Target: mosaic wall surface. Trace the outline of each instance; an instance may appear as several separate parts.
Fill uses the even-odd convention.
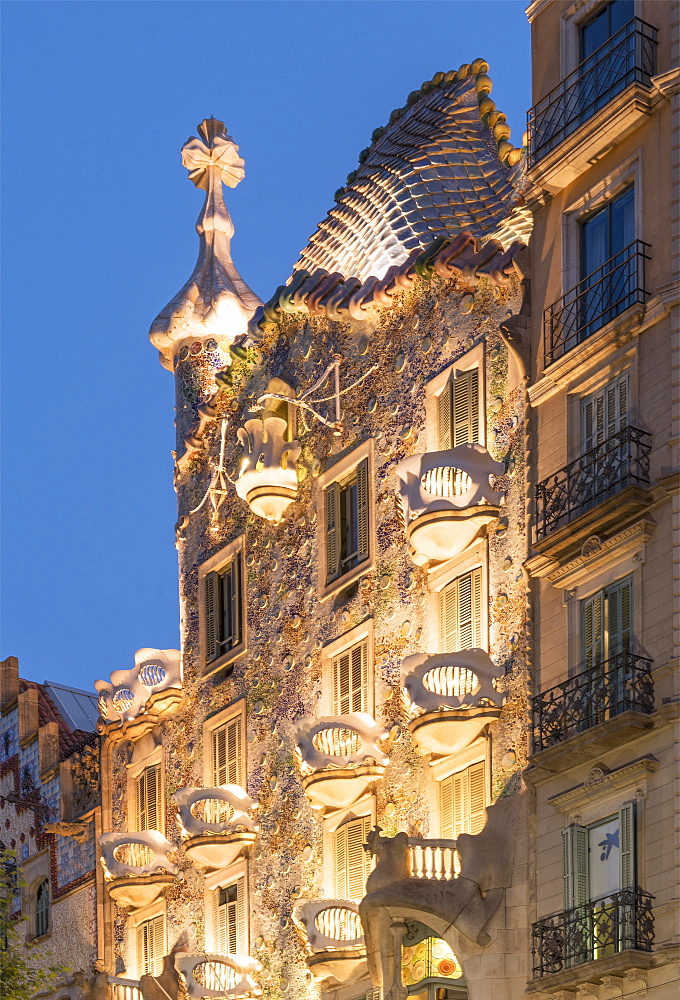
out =
[[[205,495],[216,456],[219,420],[210,426],[206,453],[181,466],[178,476],[181,631],[186,701],[177,716],[162,726],[167,795],[186,785],[203,785],[202,721],[240,696],[247,699],[248,792],[260,802],[261,832],[249,862],[251,954],[262,962],[261,984],[264,998],[317,996],[290,914],[298,898],[320,895],[322,824],[304,794],[294,753],[293,721],[315,711],[321,692],[322,647],[368,618],[374,619],[375,716],[391,733],[386,749],[392,761],[377,789],[377,820],[387,834],[427,835],[434,788],[427,761],[415,749],[408,730],[399,680],[400,660],[410,653],[440,651],[427,611],[428,573],[410,560],[396,498],[394,464],[407,455],[425,451],[425,385],[477,344],[485,344],[487,445],[493,459],[507,463],[501,487],[508,492],[501,518],[488,527],[490,651],[508,695],[500,720],[493,727],[493,795],[512,793],[526,761],[525,585],[521,567],[525,554],[525,514],[523,388],[499,334],[499,321],[520,310],[521,290],[516,279],[501,289],[482,279],[476,287],[435,277],[404,293],[398,305],[365,322],[337,323],[322,317],[289,317],[280,328],[271,326],[258,365],[235,361],[222,379],[214,404],[219,414],[230,414],[225,467],[235,479],[243,455],[235,435],[248,410],[275,375],[303,392],[322,374],[334,353],[340,354],[343,389],[377,363],[378,369],[343,398],[345,430],[340,438],[309,416],[298,417],[296,436],[301,445],[298,498],[278,526],[254,516],[234,492],[211,524],[209,503],[190,515]],[[318,474],[370,436],[374,442],[376,566],[355,585],[320,603],[318,596]],[[231,677],[200,679],[197,576],[198,565],[244,531],[246,538],[248,653],[237,660]],[[215,375],[226,363],[218,350],[185,350],[176,365],[178,442],[182,442],[197,420],[197,409],[215,393]],[[183,858],[183,878],[167,894],[168,946],[193,927],[198,950],[203,948],[203,876]],[[126,750],[122,745],[113,753],[113,828],[125,830]],[[115,923],[119,973],[131,963],[125,949],[125,912],[118,910]],[[178,843],[174,808],[168,804],[164,834]]]

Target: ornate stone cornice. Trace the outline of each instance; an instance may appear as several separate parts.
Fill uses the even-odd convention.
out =
[[[651,754],[637,759],[611,771],[604,764],[596,764],[588,773],[583,783],[551,797],[547,800],[557,809],[562,812],[568,812],[591,801],[594,795],[600,791],[609,788],[617,789],[622,788],[648,776],[656,771],[659,766],[659,760]]]

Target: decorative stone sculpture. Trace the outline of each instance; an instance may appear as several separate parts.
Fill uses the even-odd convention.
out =
[[[185,979],[187,994],[193,1000],[201,1000],[201,998],[217,998],[217,1000],[242,1000],[259,996],[261,992],[252,978],[252,974],[261,969],[261,964],[249,956],[232,954],[228,955],[204,955],[184,956],[177,961],[177,967]],[[199,966],[206,966],[211,969],[215,978],[222,973],[220,977],[224,982],[233,981],[233,985],[213,989],[196,982],[195,975]]]
[[[302,761],[303,785],[309,798],[320,805],[335,808],[347,807],[356,801],[366,789],[382,775],[390,759],[378,748],[377,741],[386,738],[388,732],[366,713],[349,713],[346,715],[319,719],[303,718],[296,723],[297,747]]]
[[[99,839],[102,855],[101,859],[109,893],[121,906],[139,907],[154,901],[173,880],[178,868],[167,856],[176,846],[167,841],[157,830],[148,830],[137,832],[103,833]],[[126,846],[133,858],[129,861],[120,860],[115,854]]]
[[[464,444],[448,450],[409,456],[395,465],[399,497],[407,535],[414,562],[422,566],[430,561],[442,561],[458,555],[470,545],[482,527],[497,518],[503,494],[491,487],[490,476],[501,476],[505,470],[504,465],[493,460],[483,446],[478,444]]]
[[[255,842],[259,826],[248,813],[257,809],[258,803],[236,784],[210,788],[184,788],[175,793],[172,797],[179,810],[177,821],[187,854],[195,861],[210,868],[226,867]],[[215,818],[219,818],[219,811],[213,807],[220,802],[228,817],[216,822],[200,819],[193,814],[192,809],[199,802],[212,803]]]
[[[342,899],[303,900],[296,907],[293,914],[294,920],[303,938],[307,953],[307,964],[315,979],[331,984],[344,985],[352,984],[365,976],[367,971],[363,932],[356,902]]]
[[[299,441],[287,442],[284,437],[288,423],[283,417],[266,415],[261,418],[250,418],[238,432],[238,438],[244,450],[244,457],[240,472],[235,484],[238,495],[247,502],[253,513],[268,520],[278,523],[291,503],[296,499],[298,485],[296,463],[300,450]]]
[[[244,177],[244,162],[232,137],[228,135],[223,121],[212,118],[202,121],[198,128],[201,138],[191,137],[182,148],[182,162],[189,172],[189,177],[196,186],[206,192],[204,205],[196,225],[200,240],[198,260],[189,280],[155,319],[150,329],[150,341],[159,349],[162,365],[172,371],[174,355],[183,342],[215,339],[228,358],[228,348],[238,336],[246,332],[248,321],[261,302],[241,278],[231,258],[230,242],[234,228],[223,198],[222,183],[234,188]]]
[[[135,666],[129,670],[114,671],[110,676],[110,682],[96,680],[94,686],[99,694],[99,707],[101,718],[101,726],[108,735],[136,739],[156,726],[161,719],[171,714],[182,701],[181,655],[178,649],[161,650],[152,648],[142,648],[135,653]]]

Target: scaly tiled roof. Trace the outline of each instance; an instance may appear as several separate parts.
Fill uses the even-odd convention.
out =
[[[521,174],[519,166],[521,151],[511,146],[505,116],[497,110],[489,95],[492,87],[487,63],[480,59],[446,74],[440,73],[409,96],[406,107],[393,111],[388,126],[374,130],[372,145],[360,153],[360,166],[347,178],[347,186],[336,193],[336,203],[314,233],[295,266],[295,270],[337,272],[345,279],[382,278],[390,267],[401,265],[417,250],[422,250],[441,237],[452,238],[464,230],[480,241],[501,228],[517,201],[516,183]]]

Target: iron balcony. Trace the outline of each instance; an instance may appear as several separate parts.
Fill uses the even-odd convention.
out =
[[[545,347],[545,366],[550,365],[600,329],[607,323],[635,304],[644,304],[649,294],[645,287],[645,261],[650,259],[646,252],[649,248],[649,244],[636,240],[586,277],[545,310],[543,320]]]
[[[651,952],[654,939],[653,896],[638,888],[619,891],[611,895],[586,903],[578,907],[543,918],[532,925],[532,978],[538,979],[587,962],[605,958],[630,949]]]
[[[539,753],[589,729],[629,711],[649,714],[654,711],[654,688],[651,670],[652,661],[629,652],[622,652],[589,668],[560,684],[532,698],[533,754]]]
[[[613,35],[528,112],[528,130],[529,138],[528,167],[532,167],[624,89],[634,83],[649,86],[656,67],[656,29],[638,18],[635,18]]]
[[[631,426],[627,426],[544,480],[537,484],[535,493],[536,507],[535,535],[537,543],[565,525],[630,486],[649,483],[651,435],[647,432]]]

